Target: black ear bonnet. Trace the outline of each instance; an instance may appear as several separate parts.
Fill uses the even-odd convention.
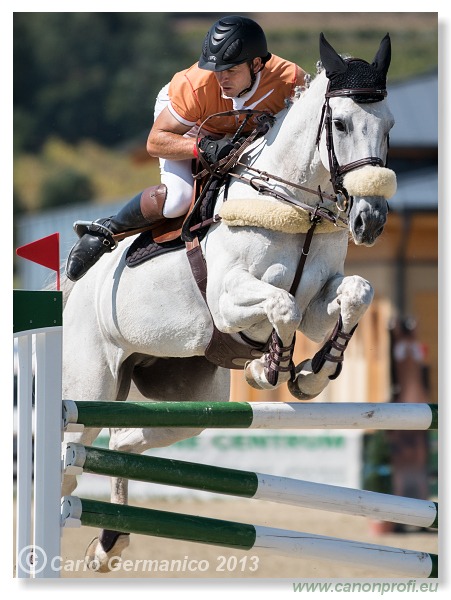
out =
[[[386,95],[386,80],[391,58],[391,45],[389,33],[383,38],[376,56],[371,64],[360,58],[342,59],[321,33],[320,38],[320,53],[321,61],[326,71],[326,75],[329,80],[329,92],[341,90],[349,90],[348,96],[352,97],[357,102],[374,102],[382,100]]]

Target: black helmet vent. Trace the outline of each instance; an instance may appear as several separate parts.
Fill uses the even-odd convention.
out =
[[[223,60],[229,62],[233,61],[235,59],[240,55],[243,45],[241,40],[239,39],[238,39],[233,42],[229,46],[226,50],[223,55]]]

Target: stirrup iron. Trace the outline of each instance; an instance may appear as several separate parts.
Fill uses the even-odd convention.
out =
[[[81,238],[86,234],[99,233],[103,234],[106,238],[104,244],[113,250],[118,246],[118,241],[114,238],[114,234],[112,230],[103,224],[96,221],[87,221],[79,220],[74,222],[73,228],[78,237]]]

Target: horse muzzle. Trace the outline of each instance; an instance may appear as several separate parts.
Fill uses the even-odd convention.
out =
[[[355,244],[360,245],[372,246],[383,230],[387,218],[388,210],[387,200],[396,193],[397,185],[396,176],[393,171],[385,167],[367,165],[346,173],[343,179],[343,184],[349,195],[353,197],[352,205],[349,216],[349,226]]]
[[[353,202],[349,217],[349,225],[353,240],[356,245],[372,246],[383,231],[386,222],[388,211],[388,205],[386,199],[377,195],[376,197],[357,198],[353,197]]]

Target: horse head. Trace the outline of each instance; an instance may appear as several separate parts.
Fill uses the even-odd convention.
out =
[[[371,246],[382,232],[388,213],[387,201],[396,191],[396,177],[393,171],[385,167],[387,157],[389,132],[395,122],[386,102],[386,79],[391,57],[391,45],[388,33],[383,39],[372,63],[356,58],[342,59],[321,33],[320,38],[320,57],[328,81],[321,121],[318,131],[317,142],[322,163],[329,172],[334,192],[350,199],[350,205],[348,218],[350,231],[355,243]]]

